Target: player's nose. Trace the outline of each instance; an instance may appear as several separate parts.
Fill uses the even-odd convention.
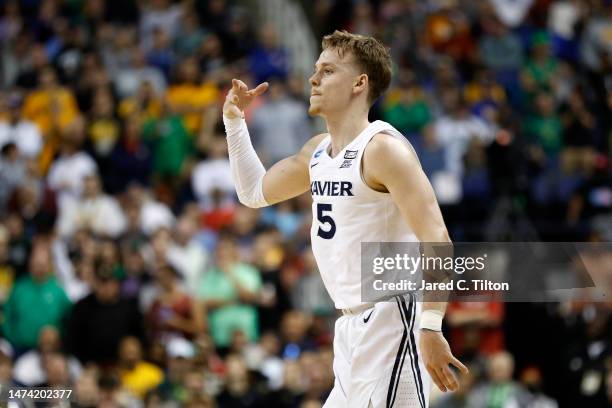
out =
[[[309,79],[309,82],[313,87],[318,85],[319,81],[318,76],[315,72]]]

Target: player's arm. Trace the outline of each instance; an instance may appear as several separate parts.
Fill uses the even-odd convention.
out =
[[[223,118],[226,130],[230,163],[232,175],[240,202],[249,207],[256,208],[274,204],[297,196],[308,190],[309,184],[308,162],[313,151],[324,135],[315,136],[306,143],[299,153],[282,160],[266,171],[252,145],[244,117],[244,108],[249,105],[253,98],[264,93],[268,86],[265,82],[250,91],[242,81],[234,79],[232,83],[232,88],[228,93],[223,109]]]
[[[432,187],[423,171],[413,150],[407,143],[385,134],[377,134],[367,146],[363,158],[364,179],[369,186],[377,190],[389,192],[409,226],[421,242],[432,243],[450,243],[450,239],[438,204]],[[458,382],[448,365],[452,364],[463,372],[467,372],[467,368],[452,355],[449,345],[442,335],[441,328],[435,330],[425,329],[423,325],[424,317],[439,317],[440,323],[446,309],[446,302],[424,302],[421,323],[420,347],[426,367],[433,380],[441,391],[458,389]]]

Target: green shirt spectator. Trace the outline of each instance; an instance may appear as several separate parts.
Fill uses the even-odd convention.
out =
[[[529,100],[539,91],[554,91],[557,85],[560,68],[559,61],[552,55],[549,34],[543,30],[534,34],[531,41],[532,48],[530,58],[525,62],[522,72],[522,84]]]
[[[556,111],[554,99],[549,93],[542,92],[537,95],[535,102],[536,114],[527,119],[524,126],[524,131],[530,142],[539,146],[545,153],[555,155],[561,150],[563,141],[563,126],[560,116]]]
[[[234,331],[243,331],[249,341],[257,341],[259,328],[257,308],[254,304],[257,300],[259,291],[263,285],[259,271],[256,268],[238,261],[237,250],[234,242],[228,239],[219,241],[217,248],[217,266],[205,273],[200,282],[197,292],[199,298],[203,300],[209,312],[208,318],[211,335],[215,344],[221,347],[226,347],[230,345]]]
[[[153,172],[159,176],[168,177],[174,177],[180,175],[185,161],[193,151],[193,143],[190,135],[184,125],[181,117],[172,114],[168,114],[158,119],[150,119],[143,124],[143,139],[152,146],[153,154]]]
[[[429,108],[420,90],[416,88],[412,88],[414,89],[390,91],[383,112],[384,120],[388,122],[400,131],[410,134],[418,133],[431,121],[431,116]]]
[[[70,309],[71,303],[63,290],[52,275],[51,268],[51,258],[48,247],[40,244],[32,250],[30,258],[30,275],[23,278],[16,283],[5,306],[4,323],[4,334],[14,347],[21,349],[28,349],[36,347],[40,330],[45,326],[49,325],[58,328],[61,332],[63,321]]]

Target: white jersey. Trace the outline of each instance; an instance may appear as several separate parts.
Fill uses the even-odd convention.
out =
[[[350,143],[332,159],[329,154],[331,139],[329,135],[322,140],[314,151],[309,164],[313,219],[311,230],[312,248],[324,283],[337,309],[353,308],[362,304],[361,295],[361,242],[416,242],[417,238],[404,219],[389,193],[375,191],[364,182],[361,171],[361,162],[364,149],[374,135],[381,133],[386,133],[406,141],[403,135],[389,124],[382,121],[375,121],[368,126]]]

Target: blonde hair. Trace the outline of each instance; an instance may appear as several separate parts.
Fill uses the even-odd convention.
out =
[[[379,41],[373,37],[349,33],[345,30],[341,31],[336,30],[334,33],[324,36],[322,42],[322,49],[337,49],[341,58],[348,52],[352,53],[360,67],[368,77],[369,85],[368,101],[372,103],[388,89],[391,80],[392,72],[392,64],[389,50]]]

